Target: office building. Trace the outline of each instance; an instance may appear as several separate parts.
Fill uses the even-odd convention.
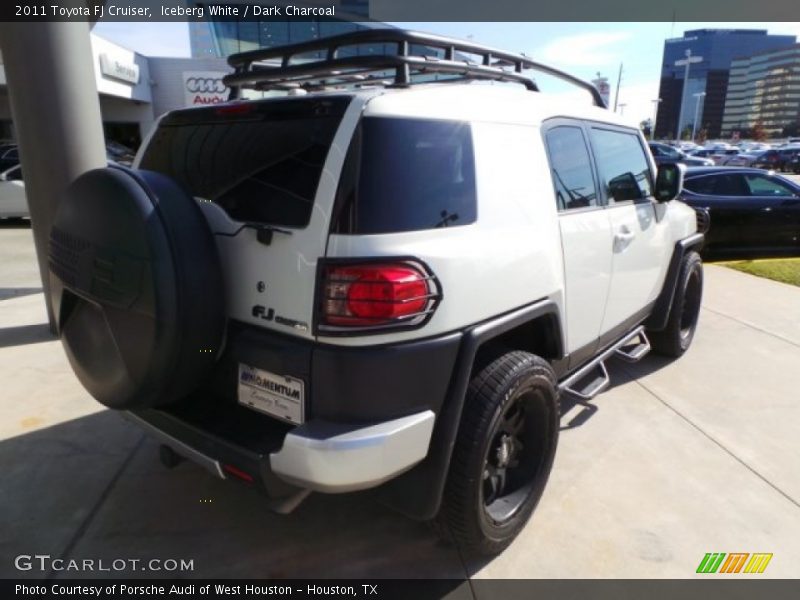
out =
[[[793,45],[797,41],[795,36],[771,35],[765,30],[737,29],[699,29],[684,32],[683,37],[665,40],[659,95],[661,101],[658,108],[655,138],[675,138],[678,132],[692,126],[696,112],[698,116],[698,130],[705,129],[709,138],[719,137],[721,133],[724,107],[732,60],[738,57],[748,56]],[[676,61],[685,59],[687,50],[694,56],[703,59],[690,65],[688,82],[684,81],[685,67],[675,65]],[[679,129],[678,124],[682,101],[683,110]]]
[[[795,45],[784,49],[759,53],[749,57],[737,59],[732,62],[722,125],[722,135],[749,137],[758,123],[770,137],[781,137],[787,128],[800,122],[800,45]]]
[[[295,18],[283,21],[269,14],[255,21],[251,12],[248,19],[228,18],[216,21],[189,21],[190,44],[192,57],[225,57],[231,54],[255,49],[282,45],[345,33],[369,27],[387,27],[387,25],[368,21],[369,0],[329,0],[323,3],[306,0],[302,2],[283,0],[269,2],[270,6],[284,7],[290,4],[294,6],[332,6],[336,12],[334,17],[311,17],[307,19]],[[257,0],[229,0],[225,3],[231,6],[264,5]],[[187,0],[187,6],[207,9],[209,3],[201,0]]]

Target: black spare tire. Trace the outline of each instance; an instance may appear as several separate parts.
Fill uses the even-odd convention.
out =
[[[53,314],[69,361],[82,384],[100,402],[114,410],[162,406],[181,399],[197,387],[213,365],[221,345],[225,329],[223,278],[212,232],[196,202],[172,180],[158,173],[110,166],[84,173],[69,186],[58,210],[50,236],[49,263]]]

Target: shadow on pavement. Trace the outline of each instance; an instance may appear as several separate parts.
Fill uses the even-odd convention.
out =
[[[5,288],[0,287],[0,300],[2,300],[30,295],[41,293],[43,291],[41,287]]]
[[[0,470],[5,474],[0,499],[3,527],[0,536],[0,555],[10,558],[0,562],[0,577],[94,577],[369,578],[449,578],[463,580],[466,575],[455,548],[440,542],[426,526],[400,516],[363,495],[311,495],[292,515],[280,516],[267,511],[263,495],[241,484],[219,480],[188,461],[169,471],[158,462],[158,445],[112,411],[104,411],[0,441]],[[192,559],[193,571],[177,572],[124,570],[104,573],[16,571],[13,558],[21,554],[49,554],[53,558],[102,559],[109,564],[115,559]],[[37,421],[26,419],[19,428],[35,426]]]
[[[24,345],[52,341],[57,337],[50,332],[48,323],[40,323],[40,324],[16,326],[3,328],[0,328],[0,348]]]

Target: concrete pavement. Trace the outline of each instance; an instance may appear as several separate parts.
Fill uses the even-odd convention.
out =
[[[29,229],[0,227],[0,467],[5,476],[0,492],[0,577],[41,577],[48,573],[15,571],[12,558],[20,554],[50,554],[54,557],[194,559],[194,569],[182,577],[271,577],[692,578],[705,552],[770,552],[775,554],[763,577],[797,577],[800,560],[800,404],[796,401],[800,374],[800,289],[714,266],[706,267],[706,291],[699,330],[689,354],[674,363],[650,356],[637,365],[612,364],[614,387],[586,406],[566,402],[561,441],[551,481],[529,526],[505,554],[488,561],[469,556],[437,540],[423,525],[410,522],[361,496],[313,496],[287,518],[267,513],[260,496],[241,486],[217,480],[188,462],[169,472],[157,462],[157,445],[126,422],[91,399],[73,376],[59,343],[49,337]]]

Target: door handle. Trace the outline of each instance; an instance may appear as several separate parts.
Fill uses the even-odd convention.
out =
[[[630,230],[627,226],[622,226],[619,231],[615,234],[614,239],[614,251],[621,251],[630,244],[635,237],[635,233]]]
[[[622,242],[628,242],[634,239],[635,233],[631,232],[627,227],[623,227],[615,236],[615,241]]]

